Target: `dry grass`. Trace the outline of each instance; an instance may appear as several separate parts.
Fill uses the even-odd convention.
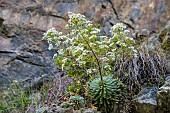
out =
[[[126,59],[124,62],[120,60],[117,61],[115,68],[115,75],[116,75],[127,85],[129,90],[132,94],[132,95],[138,93],[141,89],[142,87],[155,85],[157,86],[161,85],[164,80],[164,76],[166,71],[165,68],[166,67],[165,64],[166,63],[165,56],[163,53],[162,49],[159,48],[161,47],[157,47],[152,50],[151,50],[145,45],[138,47],[138,56],[133,58]]]

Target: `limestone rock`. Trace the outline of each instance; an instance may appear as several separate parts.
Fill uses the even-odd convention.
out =
[[[22,80],[27,77],[34,79],[39,77],[44,74],[50,74],[54,71],[57,72],[58,68],[53,64],[52,57],[55,51],[47,51],[48,46],[47,42],[41,41],[43,33],[48,29],[54,26],[56,29],[65,33],[67,32],[64,27],[67,22],[68,18],[68,12],[80,13],[85,15],[87,18],[95,23],[99,23],[101,26],[101,35],[110,35],[109,28],[118,22],[121,22],[127,25],[131,31],[138,29],[141,31],[145,28],[151,32],[157,32],[165,26],[170,17],[170,0],[107,0],[1,0],[0,3],[0,53],[0,75],[6,78],[11,79],[17,79]]]
[[[166,79],[165,84],[161,87],[160,87],[158,92],[157,95],[158,110],[161,111],[158,113],[169,113],[170,111],[170,76],[167,76]]]
[[[156,96],[158,89],[157,87],[147,87],[145,88],[140,92],[139,93],[134,100],[134,104],[136,109],[134,111],[137,113],[156,113],[157,104],[156,97]]]
[[[158,89],[157,87],[153,87],[145,88],[140,92],[134,100],[134,102],[136,109],[134,111],[138,113],[169,113],[170,111],[170,77],[168,74],[166,78],[165,80],[166,80],[163,86]]]
[[[3,74],[2,72],[0,72],[0,77],[1,79],[0,79],[0,86],[6,86],[6,84],[9,84],[11,82],[10,79],[8,77],[6,77],[6,75]],[[0,70],[1,71],[1,70]]]
[[[73,109],[71,107],[67,108],[64,108],[58,107],[57,110],[56,109],[54,113],[73,113]]]
[[[22,26],[10,25],[2,25],[4,26],[0,28],[0,32],[4,35],[0,37],[0,61],[1,59],[0,66],[0,76],[4,76],[1,78],[4,78],[1,83],[5,83],[4,79],[9,79],[6,81],[9,81],[15,79],[19,81],[22,81],[27,79],[25,78],[35,79],[42,76],[42,75],[47,74],[53,76],[55,76],[53,72],[57,71],[58,69],[56,65],[55,66],[52,60],[52,56],[54,52],[50,51],[47,50],[48,46],[48,44],[42,41],[41,40],[43,32],[39,31],[35,29],[30,30],[30,28]],[[14,34],[9,36],[8,32],[9,33]]]
[[[144,1],[136,0],[107,0],[109,1],[101,0],[65,0],[53,1],[47,0],[37,1],[27,0],[27,3],[23,0],[18,1],[16,0],[9,0],[7,1],[3,1],[0,6],[0,11],[1,9],[0,15],[4,20],[6,24],[15,24],[19,25],[23,24],[43,30],[46,30],[52,27],[56,27],[59,31],[60,30],[64,31],[64,26],[68,20],[67,13],[70,12],[81,13],[94,22],[101,24],[103,28],[104,32],[108,33],[108,29],[114,24],[118,22],[122,22],[126,24],[130,27],[134,29],[138,29],[142,30],[143,28],[147,29],[151,31],[158,32],[165,25],[169,18],[170,14],[170,10],[169,6],[170,4],[169,0],[142,0]]]
[[[89,108],[90,109],[86,109],[83,113],[95,113],[95,111],[94,110]],[[99,112],[98,111],[98,113],[99,113]]]

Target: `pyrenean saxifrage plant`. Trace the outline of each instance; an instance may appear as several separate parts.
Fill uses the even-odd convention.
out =
[[[68,76],[75,80],[77,82],[69,86],[69,90],[76,94],[80,94],[85,91],[86,82],[90,82],[90,87],[89,94],[93,97],[96,106],[101,107],[103,104],[105,108],[100,110],[106,110],[109,106],[109,110],[113,110],[114,106],[115,105],[106,100],[117,100],[118,98],[116,94],[120,95],[122,91],[123,93],[124,88],[118,88],[123,84],[119,81],[115,80],[111,74],[113,70],[114,66],[113,64],[116,58],[116,56],[125,58],[125,56],[134,55],[137,53],[132,45],[134,41],[132,38],[126,37],[129,31],[125,29],[127,28],[121,23],[117,24],[111,28],[112,37],[102,36],[100,34],[100,30],[98,25],[93,25],[91,21],[86,20],[85,16],[80,14],[69,13],[69,18],[68,23],[65,27],[68,29],[69,33],[65,35],[60,32],[56,31],[55,28],[49,29],[44,35],[43,39],[47,40],[49,44],[49,50],[53,49],[57,49],[57,53],[54,55],[55,63],[63,69],[66,69]],[[98,93],[95,93],[95,90],[98,90]],[[91,83],[90,81],[94,79]],[[112,104],[108,106],[108,104]]]

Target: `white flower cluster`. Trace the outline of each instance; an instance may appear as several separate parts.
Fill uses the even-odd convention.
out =
[[[76,27],[84,27],[85,24],[86,26],[87,27],[91,27],[92,26],[92,22],[87,20],[86,19],[84,15],[79,14],[75,14],[71,12],[70,11],[68,15],[69,17],[68,24],[64,27],[67,29],[68,29]]]
[[[112,27],[110,31],[113,36],[112,39],[108,40],[110,41],[114,40],[115,43],[111,43],[110,47],[111,46],[115,44],[120,46],[119,51],[124,51],[128,52],[125,54],[131,54],[129,55],[137,56],[137,52],[134,47],[133,44],[135,41],[133,38],[127,37],[127,36],[130,31],[126,29],[126,25],[125,27],[122,23],[118,23]]]
[[[133,41],[134,42],[133,38],[129,38],[125,36],[130,32],[125,28],[127,27],[122,24],[123,23],[119,23],[115,25],[111,28],[111,32],[113,36],[113,37],[108,38],[107,36],[100,36],[100,29],[96,27],[93,26],[91,21],[86,20],[84,15],[79,14],[69,13],[69,18],[68,23],[65,27],[71,31],[70,33],[66,35],[62,35],[62,33],[57,31],[53,28],[48,30],[44,35],[43,39],[47,40],[49,44],[49,50],[54,49],[53,45],[58,46],[61,48],[58,50],[58,54],[54,54],[53,58],[58,58],[58,56],[62,56],[62,58],[60,57],[61,63],[60,61],[62,69],[65,67],[74,66],[73,64],[87,69],[86,70],[87,74],[96,73],[97,67],[97,63],[96,56],[99,61],[102,67],[102,69],[107,70],[112,70],[111,62],[115,61],[116,52],[117,49],[116,44],[118,44],[121,48],[130,53],[131,51],[136,52],[136,51],[132,45]]]
[[[57,30],[54,28],[50,28],[52,29],[47,30],[47,32],[42,35],[44,35],[43,38],[44,39],[51,41],[52,41],[53,38],[57,38],[57,37],[62,35],[62,32],[55,31]]]
[[[96,73],[97,71],[97,69],[89,68],[91,69],[87,69],[86,73],[87,71],[87,75],[88,74]]]
[[[117,34],[115,33],[119,33],[125,30],[126,28],[127,27],[122,24],[124,23],[117,23],[117,24],[112,27],[111,26],[111,31],[112,35]],[[127,31],[126,30],[126,32],[127,32]]]
[[[48,41],[49,45],[48,49],[51,50],[53,49],[53,45],[52,42],[56,43],[55,45],[59,46],[58,42],[57,44],[56,41],[57,39],[58,41],[58,38],[62,36],[62,32],[55,31],[57,30],[54,28],[52,28],[50,29],[45,33],[44,32],[43,36],[44,34],[43,39]]]

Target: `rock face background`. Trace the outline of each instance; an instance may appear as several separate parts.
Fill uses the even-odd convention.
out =
[[[102,34],[109,35],[110,33],[109,31],[111,26],[118,22],[122,22],[130,28],[132,32],[137,29],[141,32],[143,28],[149,30],[151,34],[160,32],[170,20],[170,0],[0,0],[0,78],[0,84],[4,83],[11,79],[16,79],[22,81],[28,81],[39,77],[45,74],[54,76],[59,70],[54,64],[52,60],[53,51],[48,51],[48,46],[47,42],[42,41],[41,39],[45,31],[52,27],[54,27],[58,30],[65,32],[64,27],[67,22],[68,18],[67,13],[71,12],[84,14],[87,18],[95,23],[99,23],[101,26]]]

